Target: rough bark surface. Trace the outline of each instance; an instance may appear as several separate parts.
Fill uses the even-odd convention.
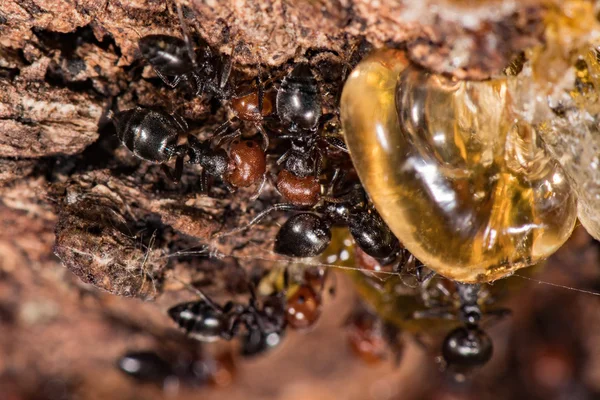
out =
[[[219,301],[246,294],[246,277],[293,262],[271,253],[273,238],[284,216],[275,214],[249,232],[219,239],[214,234],[243,224],[280,199],[270,182],[258,201],[248,202],[255,188],[242,189],[232,195],[217,181],[207,195],[198,192],[199,167],[187,166],[180,184],[168,181],[159,166],[139,161],[118,143],[104,113],[112,107],[160,106],[186,117],[199,137],[205,137],[227,118],[227,110],[214,111],[211,101],[164,87],[137,54],[138,37],[157,32],[180,36],[179,20],[171,2],[152,0],[5,0],[0,8],[0,300],[0,399],[127,399],[190,398],[331,399],[445,398],[447,391],[470,398],[505,398],[520,395],[548,398],[557,393],[571,393],[573,381],[592,398],[600,392],[598,338],[590,334],[600,321],[592,296],[543,288],[515,297],[519,307],[512,323],[504,323],[493,334],[499,355],[493,364],[462,389],[448,384],[419,344],[411,342],[399,367],[390,362],[375,367],[361,364],[347,349],[341,328],[356,299],[348,281],[340,275],[336,296],[329,298],[319,326],[306,334],[289,332],[284,348],[258,360],[233,360],[238,368],[229,387],[227,377],[195,387],[163,388],[130,380],[115,368],[115,361],[128,349],[152,349],[173,358],[194,356],[209,363],[235,353],[234,345],[201,346],[184,338],[167,317],[166,310],[179,301],[196,298],[179,281],[200,283]],[[429,0],[423,2],[384,0],[182,0],[188,26],[218,51],[233,55],[236,72],[242,75],[255,71],[258,64],[277,78],[296,60],[308,59],[325,87],[327,111],[335,111],[335,97],[342,69],[361,48],[388,46],[406,49],[412,60],[430,69],[463,78],[482,79],[499,72],[522,49],[540,40],[545,6],[535,0],[474,2]],[[597,247],[581,232],[552,260],[544,278],[572,286],[598,290]],[[572,327],[544,340],[532,321],[536,318],[549,326]],[[563,273],[565,266],[579,266],[576,273]],[[520,336],[526,325],[532,334]]]

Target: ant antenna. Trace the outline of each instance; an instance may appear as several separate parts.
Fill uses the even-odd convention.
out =
[[[213,235],[213,238],[218,238],[222,237],[229,236],[242,232],[248,229],[259,222],[265,217],[272,212],[275,211],[300,210],[301,208],[293,204],[285,203],[280,203],[272,206],[261,212],[249,222],[245,225],[234,229],[227,232],[220,232]]]
[[[190,41],[189,32],[184,16],[180,0],[175,0],[178,16],[179,18],[183,36],[190,59],[195,68],[197,67],[196,63],[196,59],[194,51]]]
[[[178,282],[183,285],[189,290],[197,294],[199,297],[213,308],[217,310],[221,310],[221,307],[218,305],[204,293],[201,289],[197,288],[190,284],[183,281],[171,274],[169,277],[170,278]]]

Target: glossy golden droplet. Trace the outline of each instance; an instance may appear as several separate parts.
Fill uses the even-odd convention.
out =
[[[559,248],[571,234],[576,218],[576,199],[560,167],[543,149],[536,131],[529,125],[518,120],[513,110],[510,86],[516,83],[511,77],[482,82],[455,81],[409,66],[402,53],[383,49],[363,60],[351,74],[345,85],[341,102],[341,117],[348,147],[360,178],[380,214],[407,249],[431,269],[449,278],[464,282],[485,282],[495,280],[547,257]]]

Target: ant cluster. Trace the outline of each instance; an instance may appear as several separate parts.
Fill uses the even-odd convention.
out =
[[[239,93],[244,84],[235,85],[231,78],[233,68],[232,57],[220,55],[204,42],[195,47],[188,32],[181,6],[177,4],[184,39],[166,35],[148,35],[139,39],[140,54],[167,87],[187,86],[195,96],[205,96],[227,105],[234,116],[226,121],[208,138],[200,139],[193,135],[186,120],[180,116],[162,109],[139,107],[110,114],[120,142],[138,158],[161,166],[171,179],[178,182],[182,177],[184,162],[201,166],[200,190],[208,193],[210,179],[219,179],[231,193],[238,188],[257,186],[251,201],[259,197],[267,182],[267,154],[278,156],[275,188],[286,201],[266,208],[246,225],[217,235],[222,237],[241,232],[260,222],[274,211],[295,211],[278,230],[274,243],[274,253],[297,259],[322,255],[332,240],[332,227],[347,226],[358,249],[381,265],[399,273],[410,256],[376,211],[350,165],[349,154],[338,128],[330,132],[328,124],[339,117],[334,113],[323,113],[323,97],[320,82],[307,61],[298,62],[280,79],[270,79],[272,87],[268,91],[260,71],[249,92]],[[253,283],[248,283],[249,299],[246,303],[229,301],[222,305],[214,301],[199,288],[189,287],[199,295],[199,300],[174,305],[168,312],[173,321],[191,337],[203,342],[240,337],[243,355],[259,354],[278,345],[287,328],[304,329],[314,325],[320,314],[326,273],[306,273],[299,285],[291,292],[286,271],[284,287],[259,301]],[[466,288],[461,295],[464,310],[460,318],[466,325],[448,335],[443,347],[443,355],[449,363],[465,365],[480,364],[491,356],[491,341],[478,327],[477,302]],[[164,376],[187,376],[187,372],[175,371],[152,354],[133,354],[124,357]],[[370,319],[356,324],[357,337],[367,340],[365,332],[382,332]],[[233,129],[236,121],[247,123],[259,133],[261,140],[245,139],[241,128]],[[428,280],[422,276],[423,265],[417,262],[416,271],[420,280]],[[175,160],[174,172],[166,165]],[[339,84],[339,92],[345,76],[345,71]],[[389,337],[389,326],[384,336]],[[137,372],[125,371],[133,376]]]

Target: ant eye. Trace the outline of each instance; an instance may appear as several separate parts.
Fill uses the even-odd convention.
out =
[[[576,197],[562,168],[545,150],[534,127],[521,119],[511,96],[517,90],[515,78],[505,77],[484,81],[457,81],[410,66],[402,52],[382,49],[358,64],[345,84],[341,102],[341,115],[345,138],[355,167],[373,203],[394,234],[412,254],[431,269],[451,279],[470,283],[493,281],[546,258],[557,250],[571,234],[577,217]]]

